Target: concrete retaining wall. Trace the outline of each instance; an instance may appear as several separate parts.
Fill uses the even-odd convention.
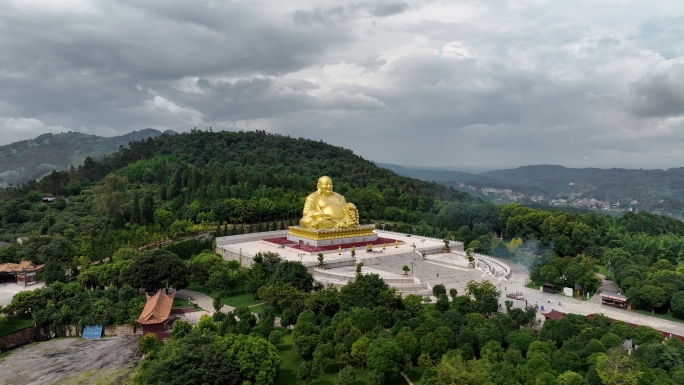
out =
[[[267,239],[283,237],[287,236],[289,230],[276,230],[278,231],[273,231],[253,233],[237,235],[218,237],[216,239],[216,247],[227,245],[239,243],[258,241],[263,239]]]
[[[250,254],[228,246],[217,246],[217,253],[220,254],[225,261],[235,260],[240,261],[241,265],[248,268],[253,264],[253,256]]]

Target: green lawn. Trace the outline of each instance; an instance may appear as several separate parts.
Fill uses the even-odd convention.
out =
[[[7,318],[8,322],[3,324],[0,328],[0,337],[34,326],[35,324],[31,316],[16,316]]]
[[[189,300],[178,298],[174,298],[173,305],[172,309],[189,308],[193,307],[193,304],[188,301]]]
[[[676,317],[673,313],[658,313],[660,312],[651,313],[650,311],[644,310],[634,310],[634,312],[644,315],[663,319],[671,321],[680,323],[684,323],[684,319]]]
[[[610,276],[612,280],[612,271],[611,274],[608,274],[608,269],[604,266],[598,266],[598,272],[603,275],[607,277]]]
[[[247,306],[258,305],[264,301],[252,299],[252,294],[246,292],[241,288],[238,287],[228,294],[227,296],[222,298],[222,302],[227,305],[232,307]],[[204,294],[214,299],[218,294],[213,292],[209,289],[195,282],[191,282],[190,286],[186,289],[189,290],[199,292]]]
[[[202,286],[195,282],[191,282],[190,286],[186,289],[188,290],[202,293],[213,298],[214,296],[211,291],[207,288],[203,286]]]
[[[283,342],[277,347],[283,360],[281,367],[280,373],[275,383],[277,385],[291,385],[300,383],[296,377],[297,370],[302,361],[296,354],[293,349],[292,334],[286,334],[283,339]],[[338,364],[331,364],[326,367],[325,374],[316,378],[311,385],[333,385],[337,383],[338,376],[338,372],[340,368]],[[373,384],[368,380],[368,370],[361,370],[357,367],[357,379],[353,385],[369,385]],[[420,385],[420,380],[423,371],[421,368],[415,367],[412,372],[407,375],[415,385]],[[406,381],[400,375],[398,377],[385,382],[386,385],[405,385]]]
[[[239,288],[229,293],[227,297],[222,298],[222,302],[227,305],[235,307],[244,306],[250,306],[259,304],[264,302],[261,300],[256,300],[252,299],[252,294],[245,292],[240,288]]]
[[[263,305],[256,305],[258,306],[253,306],[249,307],[249,308],[252,313],[263,314],[264,308],[263,310]]]

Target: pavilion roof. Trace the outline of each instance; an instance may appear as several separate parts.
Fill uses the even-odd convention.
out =
[[[37,271],[43,268],[46,265],[37,265],[30,261],[21,261],[18,263],[8,263],[0,264],[0,273],[27,273]]]
[[[553,309],[552,310],[546,313],[543,313],[544,317],[547,319],[551,319],[558,320],[562,319],[565,315],[565,313],[557,311]]]
[[[175,292],[169,295],[165,294],[165,290],[161,289],[153,296],[146,295],[147,301],[140,316],[136,321],[140,324],[158,324],[166,321],[169,317],[175,296]]]

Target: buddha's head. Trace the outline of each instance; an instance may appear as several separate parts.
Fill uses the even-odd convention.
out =
[[[323,176],[318,179],[317,188],[319,193],[323,195],[331,195],[333,190],[333,187],[331,178],[327,176]]]

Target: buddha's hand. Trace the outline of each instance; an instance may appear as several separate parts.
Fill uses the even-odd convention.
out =
[[[322,218],[320,217],[327,219],[332,219],[332,216],[333,215],[322,212],[316,212],[312,214],[312,217],[317,218]]]

